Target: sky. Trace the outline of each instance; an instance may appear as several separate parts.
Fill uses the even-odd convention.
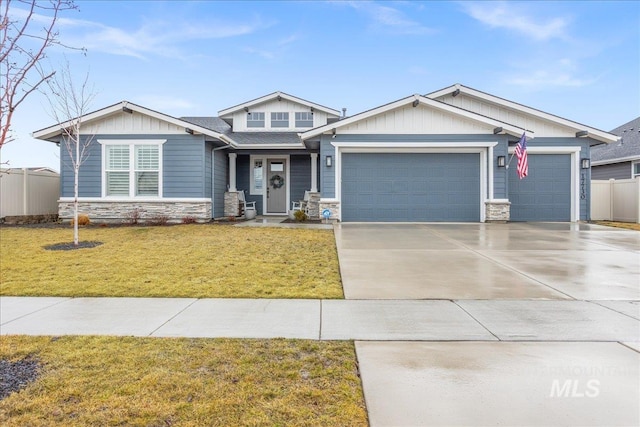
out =
[[[96,94],[92,111],[125,100],[174,116],[216,116],[218,111],[278,90],[338,110],[346,106],[348,116],[414,94],[425,94],[458,83],[603,130],[610,130],[640,116],[640,2],[593,1],[545,2],[345,1],[237,1],[223,2],[151,1],[75,1],[80,10],[64,12],[58,26],[61,41],[69,46],[86,48],[85,56],[76,50],[57,48],[49,50],[46,66],[59,70],[67,59],[78,80],[88,76]],[[12,167],[49,167],[60,171],[59,152],[53,143],[32,139],[31,132],[54,124],[45,96],[34,93],[14,115],[13,125],[15,140],[0,149],[0,160]]]

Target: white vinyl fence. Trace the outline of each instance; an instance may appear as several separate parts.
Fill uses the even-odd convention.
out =
[[[591,220],[603,220],[640,223],[640,176],[634,179],[616,180],[591,180]]]
[[[60,189],[60,174],[50,171],[37,171],[15,168],[0,171],[0,219],[9,216],[35,215],[58,214],[58,201]]]

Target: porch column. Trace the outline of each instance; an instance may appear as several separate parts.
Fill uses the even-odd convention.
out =
[[[235,153],[229,153],[229,192],[235,192],[237,191],[236,184],[236,162],[237,154]]]
[[[313,192],[317,192],[317,164],[318,154],[316,153],[310,153],[311,159],[311,186],[310,191]]]

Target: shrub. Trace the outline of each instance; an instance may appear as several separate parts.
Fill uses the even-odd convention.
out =
[[[90,224],[90,220],[88,215],[84,214],[78,214],[78,225],[81,226],[87,225]],[[71,226],[74,226],[75,222],[73,217],[71,220]]]
[[[149,224],[157,226],[162,226],[167,225],[169,218],[166,216],[162,215],[158,215],[149,219],[148,222]]]
[[[142,209],[136,208],[126,214],[126,222],[130,225],[137,225],[140,221],[144,212],[144,210]]]
[[[305,221],[308,218],[306,213],[304,211],[300,210],[296,210],[295,212],[294,210],[294,216],[296,220],[296,221],[301,222]]]
[[[192,224],[196,223],[196,218],[192,216],[186,216],[182,218],[182,223],[185,224]]]

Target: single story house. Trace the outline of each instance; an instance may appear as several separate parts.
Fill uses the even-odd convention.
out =
[[[622,179],[631,179],[640,176],[640,117],[637,118],[614,129],[610,133],[618,136],[620,140],[614,143],[598,145],[592,147],[591,178],[595,180]]]
[[[258,215],[284,215],[307,193],[312,217],[327,211],[334,220],[394,222],[429,221],[475,222],[496,221],[576,221],[589,219],[590,179],[589,161],[591,145],[616,142],[618,136],[458,84],[424,95],[412,95],[349,117],[337,110],[278,91],[222,110],[214,117],[174,117],[125,101],[83,116],[82,134],[93,137],[88,158],[80,169],[80,210],[97,220],[123,220],[135,209],[149,217],[161,215],[177,221],[188,216],[202,220],[239,214],[239,192],[244,192],[247,201],[255,201]],[[73,195],[73,172],[67,168],[68,153],[61,147],[62,184],[58,211],[61,218],[71,218]],[[514,162],[508,165],[516,144],[524,132],[528,140],[529,177],[518,179]],[[61,144],[63,123],[34,132],[36,138]]]

